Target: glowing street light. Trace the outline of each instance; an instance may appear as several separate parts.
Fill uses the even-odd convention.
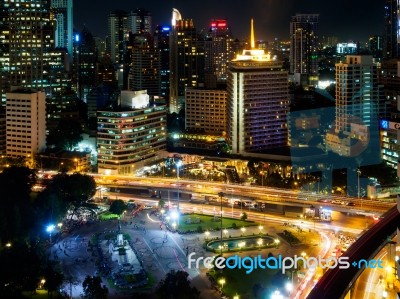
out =
[[[261,225],[259,225],[258,228],[260,232],[260,235],[262,230],[263,230],[263,226]]]
[[[57,225],[59,229],[60,231],[63,225],[61,222],[57,224]]]
[[[304,259],[306,257],[306,253],[303,251],[301,254],[301,255]]]
[[[205,234],[206,238],[205,236],[206,240],[207,240],[210,234],[210,232],[209,231],[205,231]]]
[[[175,222],[173,222],[172,225],[173,229],[176,230],[177,223]]]
[[[271,299],[283,299],[283,297],[277,289],[271,296]]]
[[[221,284],[221,292],[222,292],[224,285],[226,282],[227,281],[223,278],[222,277],[219,281],[219,284]]]
[[[259,245],[259,251],[261,246],[262,246],[263,242],[263,241],[260,237],[257,241],[258,247]]]
[[[242,234],[243,235],[245,233],[246,229],[247,228],[243,227],[241,228]]]
[[[291,282],[287,282],[285,286],[286,290],[290,293],[292,292],[293,288],[293,284]]]
[[[225,236],[225,239],[227,234],[228,234],[228,230],[226,229],[224,229],[223,232]]]
[[[277,246],[280,244],[280,240],[279,239],[275,239],[274,242]]]
[[[241,299],[238,297],[240,296],[236,294],[233,298],[234,299]]]
[[[52,225],[48,225],[46,229],[46,230],[49,234],[49,238],[51,244],[52,241],[51,240],[52,231],[53,232],[55,228],[55,225],[51,224]]]
[[[12,243],[9,242],[4,245],[8,248],[11,248],[12,247]]]

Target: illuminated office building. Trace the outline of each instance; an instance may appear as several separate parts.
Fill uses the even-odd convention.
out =
[[[121,106],[117,109],[102,109],[97,112],[98,128],[97,136],[98,152],[98,172],[102,174],[132,174],[137,168],[153,162],[161,160],[165,156],[166,142],[166,123],[167,109],[165,105],[150,105],[149,97],[145,91],[121,91]]]
[[[282,70],[282,62],[277,61],[275,57],[265,53],[264,50],[255,49],[253,23],[252,21],[251,32],[251,49],[243,51],[243,54],[237,56],[230,64],[228,71],[227,126],[227,137],[232,149],[232,154],[244,154],[250,152],[260,152],[265,150],[287,146],[288,142],[287,121],[287,113],[289,109],[288,92],[288,73]]]
[[[383,57],[387,59],[398,58],[400,54],[399,51],[400,38],[399,34],[399,30],[398,25],[399,27],[400,11],[400,5],[399,0],[385,0],[384,11],[384,33],[383,40],[384,38],[383,45]]]
[[[117,10],[111,12],[108,17],[108,37],[109,41],[107,44],[107,51],[110,55],[112,63],[124,63],[124,58],[126,47],[126,42],[128,38],[128,13],[124,11]]]
[[[6,94],[6,131],[7,135],[6,140],[6,155],[12,157],[32,157],[45,149],[46,143],[46,124],[45,93],[42,91],[37,91],[29,89],[16,89]]]
[[[128,29],[131,33],[135,34],[152,33],[152,17],[150,12],[142,8],[138,8],[131,12],[128,18]]]
[[[159,50],[160,54],[160,96],[165,97],[163,98],[169,99],[170,81],[170,63],[169,59],[170,51],[170,46],[169,42],[171,27],[169,26],[157,26],[155,30],[154,37],[154,46]],[[169,103],[168,106],[169,108]]]
[[[201,39],[197,32],[192,20],[182,19],[181,15],[178,10],[173,9],[172,26],[170,36],[170,99],[169,105],[170,112],[179,112],[183,105],[184,100],[185,90],[188,87],[197,87],[204,82],[204,40]]]
[[[48,60],[45,58],[47,54],[54,49],[54,30],[55,26],[54,22],[51,18],[50,7],[50,1],[36,0],[27,1],[23,0],[17,0],[13,1],[7,0],[3,0],[1,8],[6,11],[5,26],[9,28],[8,42],[9,58],[9,78],[11,86],[21,86],[37,88],[41,88],[49,84],[50,79],[48,78],[49,70]]]
[[[290,73],[294,75],[294,80],[297,84],[304,85],[315,85],[318,80],[318,40],[319,14],[297,14],[291,18],[290,29],[291,46],[290,49]]]
[[[233,40],[230,28],[227,23],[227,21],[222,19],[212,20],[210,25],[210,29],[208,30],[205,42],[205,73],[214,75],[217,81],[222,81],[226,82],[227,77],[227,73],[228,63],[234,58],[233,45],[232,46]]]
[[[161,56],[161,52],[155,45],[149,34],[141,34],[135,36],[129,46],[131,55],[130,64],[130,68],[128,76],[128,90],[147,90],[147,93],[151,96],[160,96],[161,91],[160,88],[160,78]]]
[[[380,95],[377,80],[377,68],[373,61],[372,56],[368,56],[348,55],[345,62],[336,63],[336,118],[334,128],[327,135],[327,145],[330,150],[344,156],[353,156],[360,151],[353,145],[355,140],[359,140],[361,145],[365,146],[370,142],[371,134],[376,132],[369,131],[371,127],[376,127],[379,113]]]
[[[226,90],[208,89],[195,89],[189,88],[186,89],[185,104],[185,129],[190,130],[196,130],[204,133],[220,135],[226,131],[226,112],[227,92]]]
[[[60,48],[66,48],[69,55],[73,55],[73,0],[51,0],[51,5],[52,9],[53,17],[56,21],[55,36],[55,47]]]

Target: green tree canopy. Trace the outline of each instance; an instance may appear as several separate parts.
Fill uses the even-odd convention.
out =
[[[87,299],[106,299],[108,296],[108,288],[104,285],[102,285],[101,277],[95,276],[87,276],[84,281],[82,285],[83,289],[83,294],[82,298]]]
[[[15,166],[4,169],[0,176],[0,189],[2,193],[0,199],[1,204],[0,215],[0,241],[7,242],[16,239],[22,239],[27,236],[31,228],[31,224],[33,220],[32,209],[32,204],[30,196],[31,188],[36,180],[36,176],[33,170],[26,167],[18,167]]]
[[[120,215],[127,209],[127,205],[123,200],[117,199],[118,200],[113,200],[110,207],[109,211],[114,214]]]
[[[74,214],[77,213],[80,208],[86,208],[90,209],[93,208],[93,204],[92,204],[87,201],[94,196],[96,192],[96,183],[94,179],[90,176],[85,174],[75,173],[70,175],[65,173],[60,173],[54,177],[48,188],[49,190],[57,196],[63,201],[68,204],[68,208],[72,209]]]

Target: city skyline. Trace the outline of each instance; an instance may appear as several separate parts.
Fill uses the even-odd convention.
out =
[[[190,3],[180,0],[174,0],[169,3],[152,1],[139,3],[135,3],[125,0],[107,2],[100,6],[92,0],[74,2],[75,16],[74,27],[80,30],[84,25],[95,35],[102,37],[106,36],[107,24],[107,15],[113,10],[120,9],[130,11],[140,7],[150,11],[153,18],[153,26],[165,24],[170,24],[172,8],[177,8],[185,19],[192,19],[198,29],[207,28],[210,20],[218,18],[226,18],[235,36],[241,39],[249,38],[249,19],[254,17],[256,38],[270,40],[276,37],[282,39],[289,39],[289,29],[290,17],[298,13],[313,13],[320,14],[320,36],[338,36],[341,41],[353,40],[358,41],[366,41],[369,36],[383,34],[383,15],[384,3],[380,1],[366,0],[347,1],[341,0],[328,3],[315,0],[310,0],[299,2],[291,0],[286,0],[282,3],[275,0],[260,1],[254,0],[247,1],[245,6],[237,1],[229,2],[229,10],[227,1],[216,2],[209,0],[205,0],[200,2]]]

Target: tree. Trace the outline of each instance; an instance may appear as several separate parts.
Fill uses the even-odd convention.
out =
[[[48,188],[61,199],[68,204],[68,208],[72,209],[72,213],[71,217],[77,214],[81,208],[86,208],[90,210],[95,206],[88,202],[96,193],[96,183],[92,177],[88,175],[77,173],[70,175],[62,173],[55,176],[52,181]]]
[[[196,299],[200,298],[200,293],[195,287],[191,287],[188,278],[189,273],[182,271],[176,271],[172,270],[167,274],[165,279],[161,281],[155,293],[157,298],[164,299],[188,299],[186,298]]]
[[[109,209],[110,212],[114,214],[121,215],[126,209],[127,211],[127,206],[125,202],[122,200],[113,200]]]
[[[87,299],[104,299],[108,298],[108,288],[104,285],[102,285],[101,277],[97,276],[86,276],[86,277],[82,284],[83,290],[83,294],[82,298]]]
[[[28,233],[32,227],[31,224],[33,220],[31,199],[30,197],[31,189],[36,180],[36,176],[33,170],[26,167],[18,167],[14,166],[4,169],[0,176],[0,184],[1,196],[0,200],[1,204],[0,215],[0,243],[2,239],[7,242],[16,239],[22,239],[28,235]]]
[[[163,209],[165,206],[165,201],[162,199],[160,199],[158,203],[158,207],[161,209]]]
[[[245,221],[248,217],[246,212],[243,212],[240,218],[242,221]]]
[[[82,139],[81,135],[83,132],[81,124],[77,121],[73,119],[61,119],[58,125],[54,130],[50,132],[47,138],[47,146],[53,145],[68,150],[72,150]]]

